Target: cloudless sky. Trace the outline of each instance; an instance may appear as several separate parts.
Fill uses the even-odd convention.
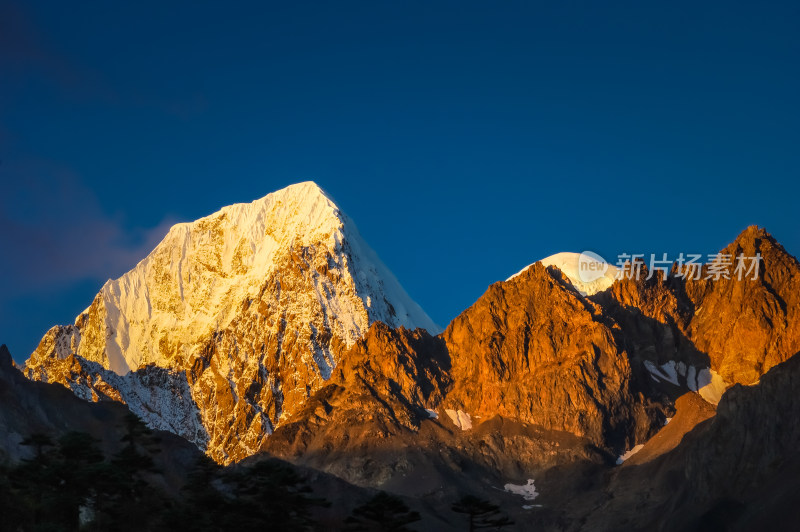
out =
[[[27,358],[49,326],[70,323],[88,305],[106,279],[120,276],[151,250],[173,222],[194,220],[231,203],[251,201],[294,182],[314,180],[327,190],[413,297],[443,326],[478,298],[489,285],[554,252],[594,250],[613,262],[620,252],[715,253],[751,223],[765,226],[794,255],[800,254],[798,203],[800,168],[800,4],[796,2],[542,2],[530,1],[208,2],[0,1],[0,343],[7,343],[18,361]]]

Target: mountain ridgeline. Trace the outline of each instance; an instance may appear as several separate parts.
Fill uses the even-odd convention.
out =
[[[737,517],[724,526],[755,522],[760,506],[758,487],[778,478],[772,511],[793,508],[793,479],[778,466],[800,438],[793,419],[780,414],[797,408],[790,389],[800,348],[800,264],[762,228],[749,227],[720,253],[762,257],[758,273],[744,280],[670,275],[583,283],[568,266],[573,257],[568,252],[534,264],[507,280],[495,283],[442,331],[409,296],[359,234],[353,222],[313,183],[300,183],[249,204],[234,205],[192,223],[175,225],[151,254],[119,279],[108,282],[74,324],[51,328],[21,370],[29,380],[61,384],[85,401],[124,404],[151,428],[182,436],[220,465],[252,462],[266,453],[312,471],[328,473],[359,489],[379,488],[418,503],[421,530],[461,529],[448,506],[465,493],[494,500],[511,516],[505,526],[528,529],[689,529],[715,523],[729,506]],[[769,463],[746,457],[756,442],[768,453]],[[664,511],[682,512],[680,518],[658,519]],[[740,465],[754,474],[735,474]]]

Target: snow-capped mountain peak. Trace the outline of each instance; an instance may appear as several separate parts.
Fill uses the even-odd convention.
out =
[[[244,302],[266,288],[280,291],[280,286],[264,287],[264,280],[291,256],[293,262],[304,260],[297,253],[310,247],[321,248],[336,256],[334,266],[350,290],[330,290],[332,283],[321,277],[314,295],[318,306],[329,310],[348,345],[361,336],[372,321],[383,321],[392,326],[423,327],[434,333],[439,329],[406,293],[395,278],[363,240],[355,226],[314,182],[304,182],[279,190],[251,203],[234,204],[196,221],[174,225],[158,246],[130,272],[106,283],[91,308],[77,319],[78,328],[94,310],[103,310],[106,331],[105,358],[86,353],[86,358],[93,359],[121,375],[144,364],[170,365],[169,360],[193,356],[198,340],[228,326]]]
[[[607,289],[613,284],[619,270],[616,266],[606,263],[590,253],[560,252],[540,260],[544,267],[555,266],[563,273],[578,292],[585,296],[592,295]],[[530,268],[534,264],[530,264],[506,280],[511,280]],[[582,270],[582,268],[590,265],[600,268],[598,269],[588,269]]]
[[[196,221],[174,225],[153,251],[122,277],[106,282],[89,308],[76,319],[75,326],[52,329],[27,364],[29,377],[49,380],[56,378],[47,371],[48,359],[61,360],[73,355],[121,376],[150,364],[183,373],[193,382],[193,395],[202,413],[215,406],[227,385],[231,400],[244,403],[254,440],[267,434],[282,415],[288,415],[331,374],[338,363],[338,353],[362,337],[372,322],[381,321],[392,327],[423,328],[434,334],[441,330],[411,298],[363,239],[354,224],[314,182],[304,182],[281,189],[253,202],[231,205]],[[213,447],[215,435],[212,419],[204,419]],[[258,385],[258,397],[252,394],[253,378]],[[238,392],[229,391],[240,385],[246,388]]]

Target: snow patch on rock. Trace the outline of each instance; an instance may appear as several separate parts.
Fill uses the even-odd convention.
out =
[[[665,381],[678,386],[683,386],[694,392],[699,393],[704,400],[712,404],[718,404],[722,396],[730,385],[716,372],[709,368],[697,368],[693,366],[687,366],[684,362],[669,361],[659,366],[651,361],[645,361],[644,366],[656,382]]]
[[[730,386],[717,372],[709,368],[705,368],[697,373],[696,384],[698,389],[698,393],[708,402],[712,404],[718,404],[722,396]]]
[[[621,454],[617,459],[615,464],[620,465],[637,453],[645,446],[642,444],[638,444],[631,449],[627,451],[622,455]]]
[[[472,429],[472,423],[470,415],[460,410],[445,409],[445,411],[448,416],[457,427],[464,431]]]
[[[517,485],[510,483],[504,484],[504,490],[511,493],[522,496],[525,500],[532,501],[536,499],[540,494],[535,490],[534,479],[528,479],[527,483],[522,485]]]

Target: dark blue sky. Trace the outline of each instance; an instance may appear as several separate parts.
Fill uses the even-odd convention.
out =
[[[593,250],[613,261],[621,252],[715,252],[751,223],[765,226],[796,256],[800,251],[797,207],[800,171],[800,7],[799,3],[675,2],[475,2],[455,1],[223,3],[213,2],[44,2],[0,2],[0,337],[23,360],[51,325],[70,322],[85,308],[104,281],[127,271],[155,245],[171,223],[196,219],[230,203],[250,201],[293,182],[313,179],[329,192],[414,297],[442,326],[474,301],[488,285],[553,252]]]

